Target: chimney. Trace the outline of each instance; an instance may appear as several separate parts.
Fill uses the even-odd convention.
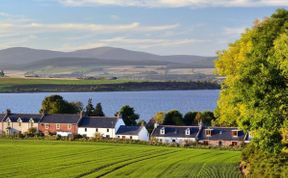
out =
[[[157,128],[159,125],[156,121],[154,124],[154,128]]]
[[[203,123],[201,119],[198,124],[199,125],[199,129],[200,131],[203,127]]]
[[[85,112],[83,111],[81,111],[80,114],[80,119],[84,117],[85,116]]]
[[[122,114],[119,112],[117,112],[117,116],[115,116],[119,119],[122,119]]]
[[[6,116],[11,115],[11,111],[12,110],[8,109],[6,111]]]

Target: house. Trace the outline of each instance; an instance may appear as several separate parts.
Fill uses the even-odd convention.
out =
[[[117,130],[116,134],[116,138],[123,139],[139,140],[144,141],[149,141],[149,134],[147,130],[144,126],[127,126],[121,125],[119,129]]]
[[[155,124],[155,127],[151,134],[151,138],[153,138],[162,143],[172,143],[183,144],[188,143],[197,142],[198,138],[198,136],[202,127],[203,126],[183,126],[165,125],[161,125]]]
[[[35,128],[38,132],[38,124],[42,117],[42,115],[40,114],[27,114],[11,113],[10,109],[9,111],[8,109],[7,112],[4,117],[2,115],[1,118],[3,117],[2,122],[2,126],[1,128],[2,132],[8,135],[12,135],[19,134],[27,132],[31,128]]]
[[[109,138],[115,138],[116,133],[119,128],[121,125],[125,125],[124,121],[119,117],[103,117],[91,116],[87,116],[82,118],[78,128],[78,134],[89,137],[96,137],[97,134],[102,137]]]
[[[40,122],[38,127],[40,132],[44,133],[46,135],[53,134],[63,136],[75,135],[78,134],[78,125],[81,120],[83,116],[83,112],[79,113],[81,114],[52,114],[44,115]]]
[[[237,146],[243,143],[245,139],[246,135],[243,131],[235,127],[207,127],[203,128],[199,135],[199,143],[201,144],[215,146]]]
[[[0,134],[1,136],[4,132],[3,127],[3,122],[1,122],[5,119],[6,115],[6,114],[3,113],[3,115],[1,112],[0,117]]]

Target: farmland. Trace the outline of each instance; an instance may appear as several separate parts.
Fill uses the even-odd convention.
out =
[[[238,168],[238,163],[240,159],[240,152],[236,151],[201,149],[191,149],[153,146],[130,144],[119,144],[87,142],[71,142],[35,140],[5,140],[0,140],[1,157],[0,166],[0,177],[204,177],[224,177],[230,178],[237,177],[242,177]]]
[[[212,82],[201,82],[185,81],[181,82],[169,81],[155,81],[133,80],[89,80],[67,79],[43,79],[13,78],[0,78],[0,92],[56,92],[82,92],[105,91],[134,91],[157,90],[177,90],[181,89],[185,90],[198,89],[219,89],[219,84]]]

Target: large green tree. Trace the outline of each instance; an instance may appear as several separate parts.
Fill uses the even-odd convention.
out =
[[[94,111],[94,106],[92,100],[92,98],[89,98],[88,101],[87,106],[86,104],[85,111],[88,116],[89,116],[93,115]]]
[[[163,124],[166,125],[184,125],[183,118],[182,114],[178,111],[176,110],[172,110],[168,112],[167,112],[165,116]]]
[[[129,106],[130,105],[126,105],[124,106],[120,109],[120,110],[118,114],[120,114],[121,115],[124,122],[127,126],[133,126],[137,125],[137,122],[136,122],[139,118],[139,114],[135,113],[135,109],[134,108]]]
[[[42,113],[44,112],[48,114],[65,113],[77,113],[81,111],[82,109],[82,104],[79,102],[76,103],[74,102],[69,103],[68,101],[64,100],[62,96],[58,95],[50,95],[52,96],[44,97],[46,98],[42,101],[42,105],[40,111]]]
[[[93,113],[94,116],[105,116],[105,115],[103,111],[101,103],[97,103]]]
[[[217,73],[226,77],[222,85],[218,106],[215,113],[218,118],[216,122],[217,125],[234,126],[238,126],[245,130],[250,130],[254,137],[252,143],[256,150],[260,150],[268,154],[279,155],[283,148],[281,130],[285,127],[284,122],[288,117],[288,46],[288,11],[279,8],[271,17],[256,21],[253,27],[247,30],[242,34],[240,39],[230,45],[228,49],[218,53],[218,59],[216,62],[216,67]]]

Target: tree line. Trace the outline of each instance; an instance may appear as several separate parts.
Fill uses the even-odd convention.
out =
[[[88,116],[99,116],[101,117],[105,116],[101,103],[98,103],[94,106],[92,99],[93,98],[89,98],[86,106],[84,108],[83,103],[79,102],[69,102],[65,100],[62,96],[58,95],[52,95],[44,98],[41,105],[40,113],[51,114],[72,114],[79,113],[83,111]],[[130,105],[125,105],[120,108],[118,112],[115,113],[115,116],[120,116],[123,120],[126,125],[131,126],[138,125],[144,123],[144,121],[142,121],[136,122],[139,118],[139,114],[135,113],[135,109],[134,108],[129,106]]]

